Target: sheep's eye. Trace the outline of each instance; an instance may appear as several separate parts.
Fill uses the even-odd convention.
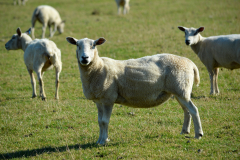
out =
[[[198,34],[197,30],[194,34],[194,36]]]

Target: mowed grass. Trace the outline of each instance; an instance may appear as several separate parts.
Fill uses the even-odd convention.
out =
[[[113,0],[90,1],[86,0],[29,0],[26,6],[14,6],[11,0],[1,0],[0,5],[0,118],[0,159],[130,159],[240,159],[240,153],[240,75],[240,70],[230,70],[224,69],[220,70],[218,83],[221,92],[219,96],[210,96],[210,84],[208,72],[195,53],[184,42],[184,34],[178,30],[176,26],[195,27],[205,26],[202,36],[208,36],[226,34],[240,34],[240,1],[236,0],[204,0],[200,1],[194,0],[153,0],[149,1],[143,0],[134,0],[130,2],[131,9],[129,14],[125,16],[118,16],[116,4]],[[79,39],[87,37],[93,39],[103,37],[107,39],[106,43],[98,48],[100,56],[123,60],[161,53],[171,53],[189,58],[199,67],[201,82],[199,87],[193,86],[192,101],[198,107],[203,127],[204,135],[201,140],[194,140],[194,128],[192,124],[190,135],[180,135],[184,117],[182,109],[174,98],[157,107],[148,109],[135,109],[124,106],[115,105],[113,111],[109,127],[109,137],[111,141],[105,146],[95,145],[99,135],[99,129],[97,119],[97,109],[94,103],[84,98],[75,52],[76,48],[65,40],[68,35]],[[66,20],[65,32],[59,36],[57,32],[52,39],[61,50],[62,54],[63,69],[60,76],[60,98],[57,102],[54,98],[55,90],[55,74],[54,70],[47,71],[44,75],[45,90],[47,97],[47,101],[43,101],[39,98],[31,99],[32,91],[30,79],[23,60],[23,50],[7,51],[4,46],[19,26],[24,33],[31,25],[31,18],[33,10],[40,4],[49,4],[58,10],[63,20]],[[36,22],[35,37],[41,38],[41,24]],[[48,29],[45,36],[49,35]]]

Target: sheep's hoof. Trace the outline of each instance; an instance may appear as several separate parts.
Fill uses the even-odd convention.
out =
[[[179,134],[189,134],[191,132],[187,131],[183,131]]]
[[[46,98],[44,97],[41,98],[43,99],[41,100],[46,101]]]
[[[30,98],[34,98],[38,96],[37,95],[34,95]]]
[[[195,136],[195,138],[200,140],[202,138],[203,134],[199,134]]]

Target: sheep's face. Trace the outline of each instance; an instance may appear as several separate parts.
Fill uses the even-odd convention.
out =
[[[5,48],[8,50],[15,50],[20,49],[20,37],[16,34],[14,34],[10,40],[5,44]]]
[[[65,22],[63,20],[57,27],[58,32],[61,34],[65,31],[64,30]]]
[[[94,58],[96,49],[96,46],[99,45],[103,44],[106,40],[104,38],[100,38],[96,40],[93,40],[86,38],[78,40],[74,38],[70,37],[68,37],[66,38],[68,42],[77,46],[76,54],[77,56],[78,61],[82,66],[86,66],[90,64]]]
[[[204,30],[204,27],[201,27],[197,29],[193,28],[188,28],[179,26],[178,28],[185,33],[185,41],[186,45],[192,45],[197,44],[199,40],[199,36],[201,36],[198,34]]]

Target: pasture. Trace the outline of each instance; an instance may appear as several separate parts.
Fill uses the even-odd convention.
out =
[[[181,26],[197,28],[204,25],[205,30],[200,34],[205,37],[214,35],[240,34],[240,0],[204,0],[200,1],[194,0],[130,0],[130,14],[117,16],[117,7],[114,0],[101,0],[97,1],[79,0],[31,0],[27,1],[26,6],[14,6],[12,1],[6,0],[1,0],[0,5],[0,119],[0,159],[144,159],[240,159],[240,69],[234,70],[220,69],[218,81],[220,96],[210,96],[210,82],[207,70],[194,52],[184,42],[184,34],[176,27]],[[94,103],[86,99],[83,94],[76,56],[76,47],[66,41],[67,35],[79,39],[87,37],[94,40],[102,36],[107,40],[105,44],[98,47],[99,55],[121,60],[140,57],[162,53],[170,53],[188,58],[196,64],[199,70],[201,81],[199,87],[193,86],[192,101],[198,108],[201,119],[204,135],[201,140],[194,139],[194,130],[192,121],[190,135],[180,135],[184,116],[183,111],[176,99],[172,98],[161,106],[148,109],[136,109],[118,105],[114,106],[109,126],[109,137],[111,141],[105,146],[95,145],[99,135],[99,128],[97,120],[97,109]],[[52,6],[58,10],[62,19],[67,21],[63,35],[56,32],[51,40],[56,43],[62,54],[63,67],[60,77],[59,101],[54,99],[55,91],[55,70],[50,70],[45,73],[43,78],[47,100],[43,102],[39,96],[39,86],[37,82],[38,97],[31,99],[32,91],[29,74],[24,63],[22,50],[7,51],[4,46],[19,26],[24,33],[31,27],[32,12],[37,6],[44,4]],[[42,32],[42,26],[38,21],[35,26],[35,37],[40,39]],[[46,29],[46,38],[50,30]]]

